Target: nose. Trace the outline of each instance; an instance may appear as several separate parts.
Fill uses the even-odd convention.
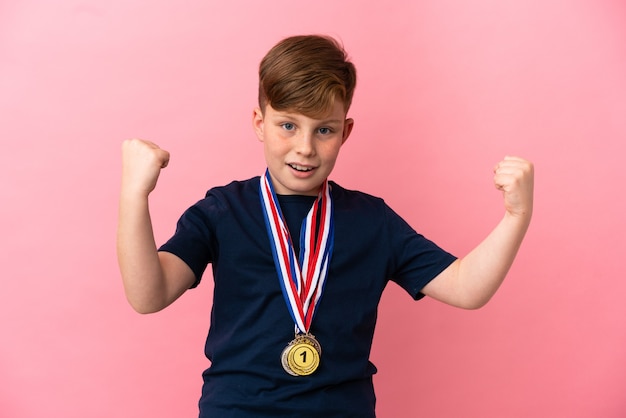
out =
[[[296,138],[296,144],[295,148],[297,153],[304,156],[311,156],[315,154],[314,135],[309,132],[304,132]]]

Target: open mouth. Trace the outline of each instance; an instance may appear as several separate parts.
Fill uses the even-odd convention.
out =
[[[307,167],[295,164],[288,164],[291,168],[297,171],[302,172],[308,172],[313,170],[313,167]]]

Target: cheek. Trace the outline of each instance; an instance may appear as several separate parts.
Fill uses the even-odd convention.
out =
[[[321,150],[318,151],[323,154],[325,158],[329,161],[333,161],[337,159],[341,146],[341,142],[337,141],[336,141],[323,146]]]
[[[286,153],[288,149],[286,142],[274,137],[270,138],[266,137],[264,142],[264,146],[265,154],[269,156],[278,156],[282,155]]]

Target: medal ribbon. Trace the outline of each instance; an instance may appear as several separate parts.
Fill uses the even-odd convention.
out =
[[[327,179],[323,184],[313,205],[307,216],[302,223],[300,234],[300,255],[297,263],[295,259],[295,252],[290,235],[281,211],[269,174],[269,169],[261,178],[260,187],[260,194],[264,217],[281,288],[289,311],[299,331],[303,333],[308,333],[315,312],[322,295],[333,247],[334,237],[332,200]]]

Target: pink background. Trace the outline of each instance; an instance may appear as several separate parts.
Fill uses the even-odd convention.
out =
[[[121,141],[129,137],[149,138],[172,152],[172,160],[151,200],[157,241],[168,238],[180,213],[212,186],[260,174],[264,167],[261,147],[251,129],[251,113],[256,101],[256,66],[269,47],[286,35],[323,32],[342,39],[358,68],[360,78],[351,115],[357,124],[332,177],[343,185],[381,196],[419,230],[459,256],[473,247],[495,225],[502,213],[500,194],[492,187],[491,168],[505,154],[523,155],[536,163],[536,211],[531,229],[505,285],[488,306],[478,311],[462,311],[428,300],[416,304],[395,285],[383,297],[372,359],[381,369],[376,378],[379,417],[626,417],[626,320],[624,155],[626,151],[626,6],[622,0],[495,0],[315,1],[155,1],[7,0],[0,2],[0,228],[2,232],[0,310],[0,415],[4,417],[194,417],[204,368],[203,347],[210,312],[211,278],[162,313],[141,317],[125,301],[114,254]]]

